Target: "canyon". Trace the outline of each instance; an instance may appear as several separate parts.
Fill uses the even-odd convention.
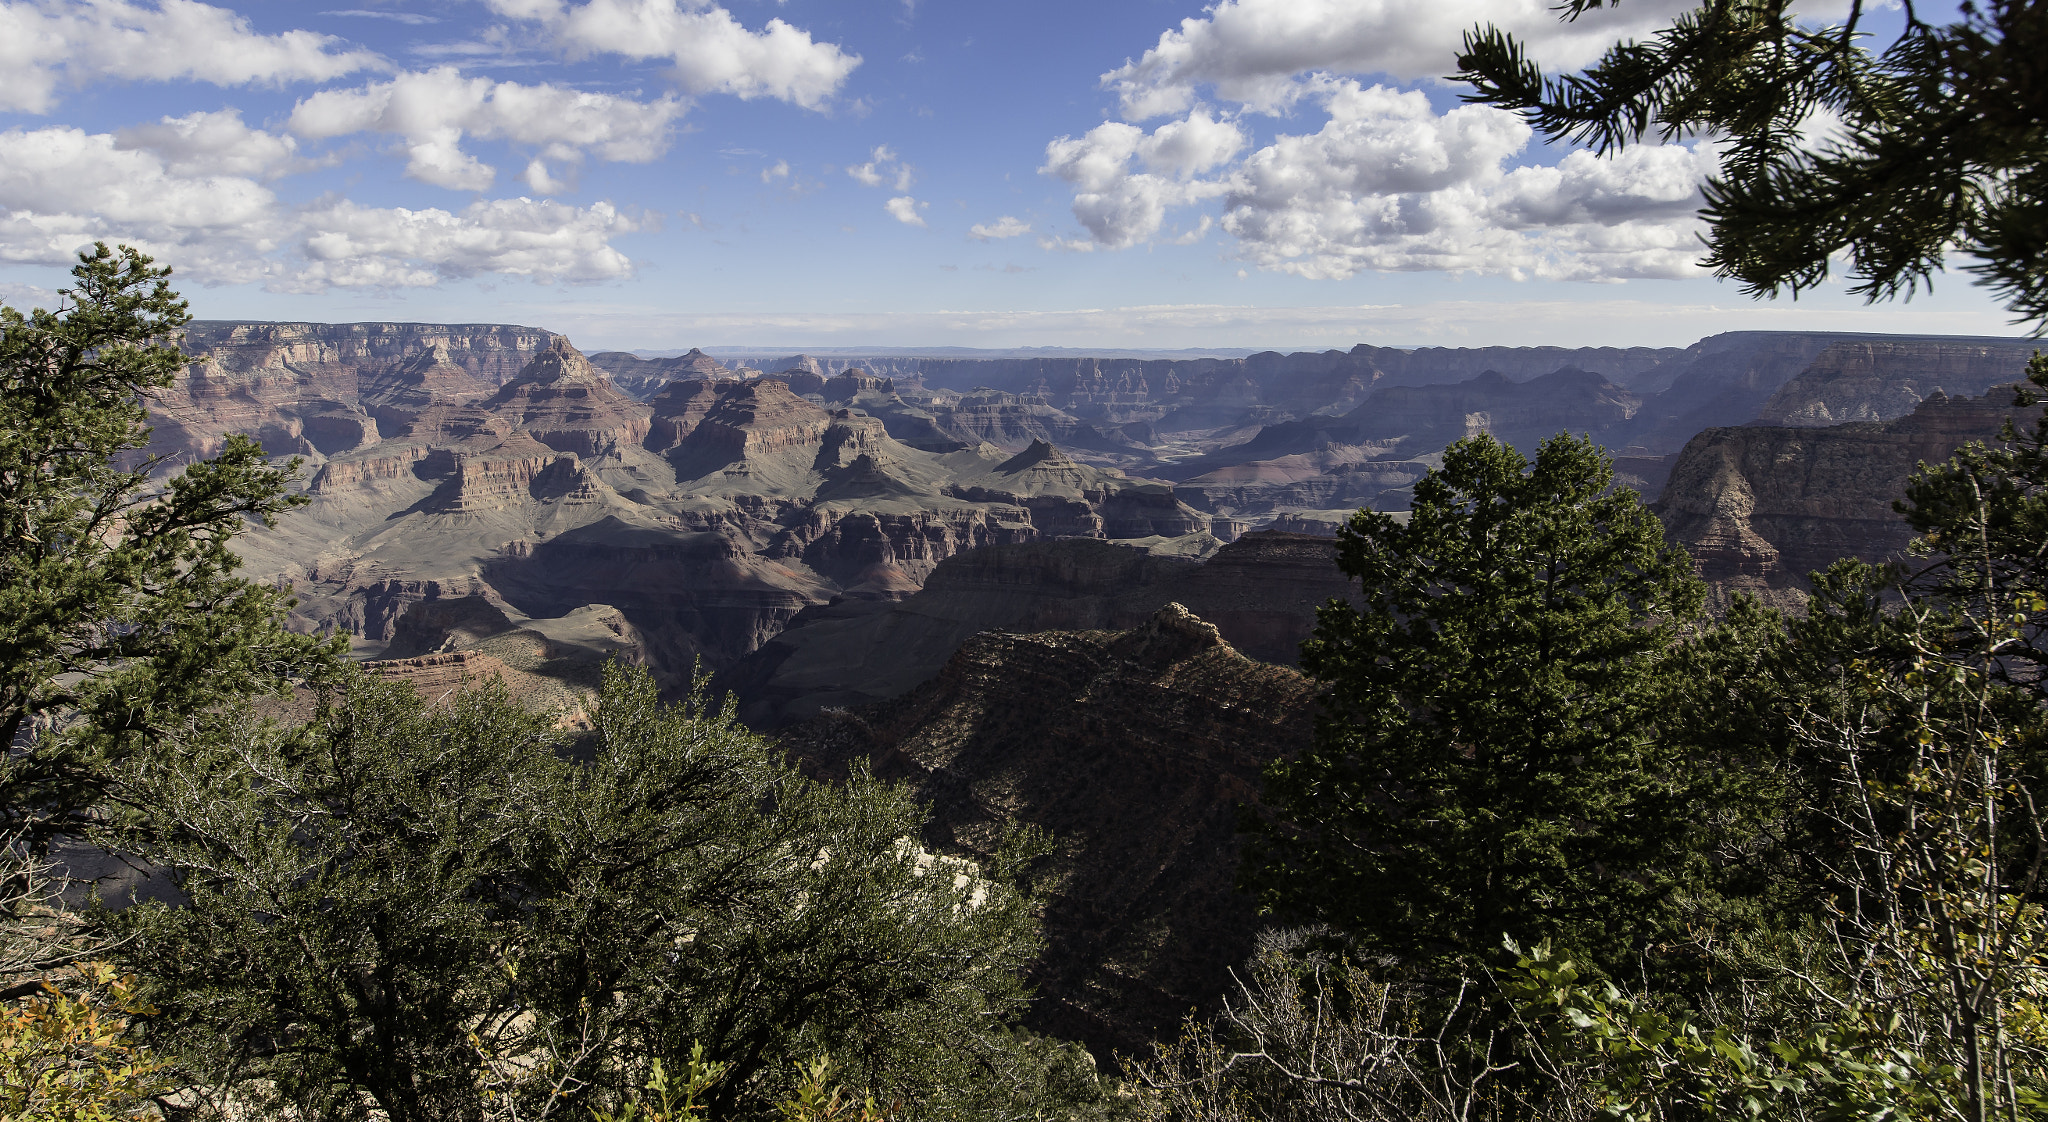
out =
[[[780,742],[812,774],[836,779],[865,759],[878,778],[904,783],[932,808],[924,842],[931,849],[986,858],[1019,823],[1045,831],[1055,848],[1039,874],[1038,901],[1046,942],[1028,974],[1037,992],[1027,1023],[1035,1030],[1084,1041],[1100,1056],[1136,1053],[1151,1041],[1169,1039],[1191,1009],[1211,1010],[1228,971],[1245,960],[1260,922],[1249,899],[1233,889],[1238,857],[1237,808],[1256,799],[1261,768],[1306,741],[1315,687],[1295,671],[1247,658],[1181,604],[1168,603],[1127,629],[981,633],[967,640],[932,679],[894,701],[825,713],[784,733]]]
[[[2003,415],[1991,387],[2018,380],[2030,340],[1735,332],[1676,348],[1373,348],[1237,358],[816,358],[799,354],[720,361],[698,349],[661,359],[614,351],[585,356],[556,332],[511,325],[198,323],[184,337],[191,365],[152,403],[153,451],[173,464],[216,451],[229,432],[255,435],[273,455],[298,458],[307,508],[241,542],[251,574],[296,588],[300,626],[350,631],[362,656],[425,657],[597,609],[616,620],[620,647],[677,686],[702,667],[738,689],[750,717],[771,724],[893,696],[935,670],[964,637],[984,628],[1120,627],[1169,600],[1185,603],[1256,657],[1285,663],[1313,612],[1296,602],[1268,641],[1245,632],[1184,582],[1196,579],[1256,602],[1275,543],[1229,548],[1254,528],[1327,537],[1359,506],[1398,511],[1449,442],[1484,431],[1525,450],[1560,430],[1584,434],[1614,455],[1619,481],[1655,501],[1673,537],[1694,550],[1719,597],[1747,589],[1790,604],[1806,570],[1839,555],[1892,556],[1904,541],[1888,505],[1917,459],[1940,459],[1965,440],[1995,438]],[[923,653],[878,676],[865,669],[886,634]],[[1323,568],[1313,603],[1344,592]]]
[[[1671,348],[1373,349],[1232,358],[960,357],[582,353],[559,333],[508,325],[195,323],[183,341],[191,364],[152,404],[153,451],[174,467],[246,432],[298,467],[305,506],[237,541],[248,575],[294,588],[298,627],[346,631],[377,674],[413,682],[430,701],[486,675],[575,728],[605,659],[647,664],[673,695],[704,681],[810,774],[832,780],[864,765],[929,803],[928,849],[984,858],[1018,825],[1044,830],[1053,850],[1039,871],[1045,946],[1033,964],[1032,1029],[1084,1041],[1102,1057],[1166,1037],[1189,1010],[1213,1010],[1228,968],[1241,963],[1262,920],[1233,886],[1239,808],[1256,801],[1261,770],[1309,741],[1317,686],[1292,668],[1322,606],[1358,592],[1336,565],[1336,528],[1360,506],[1398,512],[1450,442],[1485,432],[1526,451],[1561,430],[1593,440],[1695,558],[1718,606],[1741,591],[1796,609],[1806,573],[1839,557],[1895,558],[1908,538],[1891,505],[1912,471],[1972,440],[1997,440],[2034,344],[2026,340],[1739,332]]]

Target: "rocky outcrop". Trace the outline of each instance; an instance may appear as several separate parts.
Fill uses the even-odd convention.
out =
[[[558,338],[515,378],[479,406],[519,431],[553,449],[588,457],[605,454],[623,446],[639,444],[650,430],[650,409],[620,391],[565,340]]]
[[[1258,921],[1249,899],[1235,892],[1238,806],[1256,799],[1262,766],[1305,745],[1310,734],[1314,687],[1296,672],[1244,658],[1209,623],[1170,603],[1126,631],[983,633],[968,640],[932,681],[893,702],[824,716],[786,732],[780,743],[815,774],[834,778],[863,758],[881,778],[904,783],[933,809],[924,844],[935,850],[986,859],[1014,824],[1037,826],[1056,846],[1040,885],[1045,948],[1029,970],[1037,995],[1027,1022],[1036,1030],[1085,1041],[1101,1055],[1135,1052],[1172,1034],[1189,1010],[1209,1011],[1248,952]]]
[[[1967,441],[1996,441],[2007,417],[2014,413],[2012,389],[2003,387],[1976,398],[1929,397],[1905,417],[1882,424],[1856,423],[1821,428],[1756,426],[1707,430],[1693,439],[1677,458],[1655,510],[1665,524],[1667,535],[1688,549],[1718,594],[1751,591],[1781,605],[1796,606],[1804,593],[1806,576],[1845,556],[1880,561],[1899,557],[1911,534],[1892,506],[1920,462],[1941,463]]]
[[[216,453],[230,432],[255,436],[274,455],[299,455],[318,460],[401,430],[428,403],[477,400],[511,378],[557,337],[552,332],[502,325],[248,323],[196,321],[186,327],[181,344],[192,364],[152,400],[153,451],[179,457],[204,457]]]
[[[611,604],[632,627],[639,656],[672,684],[686,681],[698,659],[717,670],[750,653],[805,608],[839,597],[888,601],[914,594],[937,564],[965,550],[1064,536],[1130,539],[1152,548],[1214,548],[1209,518],[1180,503],[1168,486],[1075,461],[1048,445],[1019,458],[984,445],[937,454],[895,442],[883,421],[855,407],[823,407],[776,379],[672,380],[647,404],[632,399],[563,340],[554,338],[519,374],[480,400],[450,399],[451,364],[432,350],[394,368],[381,400],[405,426],[326,457],[308,487],[309,509],[239,542],[252,572],[294,583],[304,625],[349,629],[366,656],[411,643],[399,626],[421,604],[478,596],[531,620],[557,619],[590,604]],[[865,402],[888,387],[855,385]]]
[[[922,404],[941,432],[968,445],[984,442],[1000,448],[1015,449],[1028,447],[1034,443],[1049,443],[1071,448],[1110,450],[1130,447],[1133,442],[1119,433],[1113,436],[1047,403],[1042,397],[980,389],[961,395],[938,395]]]
[[[760,380],[780,382],[795,394],[809,396],[823,396],[827,381],[822,375],[800,367],[796,367],[776,372],[763,374]]]
[[[803,611],[781,632],[718,678],[717,689],[737,694],[743,719],[760,728],[773,728],[832,708],[868,704],[900,695],[935,674],[967,637],[988,629],[1020,632],[1133,627],[1168,602],[1181,602],[1216,624],[1225,638],[1251,658],[1291,665],[1314,628],[1317,608],[1333,598],[1350,599],[1356,586],[1336,568],[1334,542],[1305,535],[1260,531],[1245,535],[1201,561],[1100,541],[1036,541],[962,552],[938,563],[915,595],[897,602],[843,598]]]
[[[644,400],[659,392],[671,382],[679,380],[717,380],[737,377],[736,373],[700,350],[694,348],[682,356],[648,359],[628,352],[612,351],[591,353],[588,357],[590,363],[607,374],[620,389],[632,396]]]
[[[853,367],[825,381],[822,394],[829,401],[838,402],[849,401],[864,394],[893,395],[897,391],[893,380],[874,376],[863,368]]]
[[[1833,343],[1767,400],[1757,418],[1763,424],[1794,426],[1825,426],[1856,422],[1883,422],[1909,415],[1920,402],[1939,391],[1949,397],[1977,397],[1996,386],[2024,380],[2028,360],[2040,344],[2033,340],[1948,341],[1860,339]]]

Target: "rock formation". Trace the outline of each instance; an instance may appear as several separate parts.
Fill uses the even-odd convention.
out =
[[[1127,539],[1163,549],[1207,541],[1210,519],[1176,500],[1171,487],[1072,460],[1048,445],[1012,454],[983,444],[939,454],[897,443],[876,417],[802,398],[782,379],[675,379],[645,403],[632,399],[560,337],[550,337],[517,375],[482,398],[442,392],[453,379],[443,358],[427,353],[385,377],[377,404],[405,427],[368,440],[324,456],[306,489],[312,503],[272,530],[253,532],[240,543],[253,572],[295,583],[304,625],[341,627],[357,635],[366,656],[417,647],[415,614],[452,601],[476,601],[519,621],[560,619],[593,604],[610,605],[630,626],[636,651],[672,683],[686,679],[698,658],[715,670],[754,650],[804,608],[837,597],[893,599],[914,593],[939,561],[979,546],[1069,536]]]
[[[986,858],[1014,823],[1043,829],[1057,847],[1041,882],[1046,947],[1029,972],[1038,994],[1027,1023],[1037,1030],[1083,1040],[1105,1058],[1168,1038],[1191,1008],[1208,1011],[1248,952],[1258,923],[1250,901],[1232,890],[1238,859],[1237,808],[1256,798],[1261,767],[1307,743],[1315,688],[1295,671],[1243,658],[1209,624],[1170,603],[1130,630],[978,634],[964,644],[934,680],[891,702],[827,715],[788,731],[780,740],[812,773],[833,778],[864,758],[883,779],[904,782],[933,808],[924,844],[936,850]]]
[[[674,380],[716,380],[736,377],[736,373],[700,350],[695,348],[678,357],[649,359],[627,352],[613,351],[593,353],[587,356],[590,363],[607,374],[619,389],[637,398],[647,399]]]
[[[317,464],[327,456],[375,442],[382,435],[402,430],[427,405],[479,400],[516,375],[557,336],[532,328],[497,325],[247,323],[196,321],[185,329],[182,346],[194,361],[152,401],[153,451],[179,457],[212,456],[231,432],[254,436],[274,455],[302,455]]]
[[[1719,596],[1747,590],[1786,607],[1800,604],[1808,575],[1845,556],[1877,561],[1898,557],[1912,535],[1892,507],[1918,464],[1943,462],[1960,446],[1972,440],[1996,442],[2006,418],[2014,413],[2012,388],[2002,386],[1976,398],[1929,397],[1905,417],[1879,424],[1855,423],[1820,428],[1763,426],[1711,429],[1696,436],[1678,456],[1661,497],[1654,506],[1670,538],[1686,546]]]
[[[738,695],[742,719],[763,730],[812,717],[828,708],[864,705],[898,696],[936,674],[963,642],[980,631],[1096,630],[1135,627],[1167,602],[1180,602],[1216,625],[1233,646],[1252,658],[1291,666],[1315,626],[1316,609],[1333,598],[1350,599],[1356,585],[1336,568],[1334,543],[1325,538],[1258,530],[1201,559],[1098,540],[1040,541],[979,549],[941,561],[916,594],[899,602],[842,598],[802,611],[783,631],[716,679],[715,688]]]
[[[1834,342],[1766,401],[1757,419],[1763,424],[1795,426],[1827,426],[1859,421],[1886,422],[1910,414],[1919,402],[1939,392],[1949,397],[1977,397],[1996,386],[2023,380],[2028,360],[2040,344],[2031,340],[1993,340],[1936,344],[1921,340],[1860,340]]]

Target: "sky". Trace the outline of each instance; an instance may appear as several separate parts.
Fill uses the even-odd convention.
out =
[[[1582,67],[1614,40],[1651,33],[1687,3],[1637,0],[1563,24],[1544,0],[1033,0],[305,0],[0,0],[0,302],[49,305],[78,249],[97,239],[139,245],[169,264],[201,319],[516,323],[562,331],[585,350],[898,346],[1316,349],[1371,345],[1683,345],[1719,331],[1774,328],[2013,335],[2006,313],[1957,273],[1911,302],[1867,306],[1835,286],[1793,300],[1757,301],[1697,268],[1699,185],[1717,159],[1710,141],[1636,146],[1610,158],[1545,145],[1514,115],[1460,102],[1453,57],[1464,29],[1490,21],[1522,34],[1548,67]]]

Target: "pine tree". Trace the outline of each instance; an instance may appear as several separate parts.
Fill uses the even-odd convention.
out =
[[[1667,736],[1682,717],[1687,668],[1675,642],[1698,619],[1705,594],[1684,552],[1665,543],[1661,528],[1632,491],[1611,489],[1612,466],[1591,442],[1562,435],[1543,444],[1533,462],[1483,435],[1450,446],[1442,466],[1418,483],[1408,518],[1360,510],[1339,535],[1339,564],[1361,584],[1362,608],[1334,602],[1322,609],[1302,666],[1329,686],[1312,747],[1268,770],[1266,796],[1273,815],[1261,825],[1246,881],[1270,910],[1336,925],[1367,950],[1417,964],[1499,948],[1504,934],[1532,942],[1546,939],[1612,967],[1670,931],[1688,894],[1702,892],[1710,858],[1711,796],[1734,777]]]
[[[1457,77],[1476,87],[1468,100],[1520,111],[1547,140],[1586,143],[1604,153],[1644,139],[1712,133],[1727,143],[1721,172],[1707,183],[1708,266],[1756,294],[1799,293],[1827,279],[1834,257],[1846,254],[1855,291],[1874,300],[1912,294],[1958,254],[1976,259],[1967,267],[2002,297],[2021,323],[2048,326],[2048,9],[2029,0],[1961,4],[1959,20],[1939,26],[1922,21],[1907,0],[1904,33],[1879,52],[1861,30],[1865,2],[1852,0],[1845,20],[1830,26],[1802,22],[1791,0],[1709,0],[1647,40],[1618,43],[1584,73],[1549,77],[1516,39],[1489,25],[1466,34]],[[1576,20],[1613,0],[1567,0],[1563,18]],[[1840,121],[1829,138],[1818,140],[1810,125],[1831,115]]]
[[[185,364],[172,342],[189,317],[164,268],[132,249],[99,245],[81,255],[59,311],[0,309],[0,640],[0,742],[12,750],[0,764],[0,833],[40,848],[55,833],[74,830],[102,794],[105,764],[196,719],[331,664],[340,647],[284,628],[289,594],[239,578],[231,541],[252,521],[265,523],[301,500],[285,491],[296,465],[272,466],[255,441],[231,436],[220,454],[160,483],[153,476],[166,464],[141,454],[148,442],[147,399]]]

